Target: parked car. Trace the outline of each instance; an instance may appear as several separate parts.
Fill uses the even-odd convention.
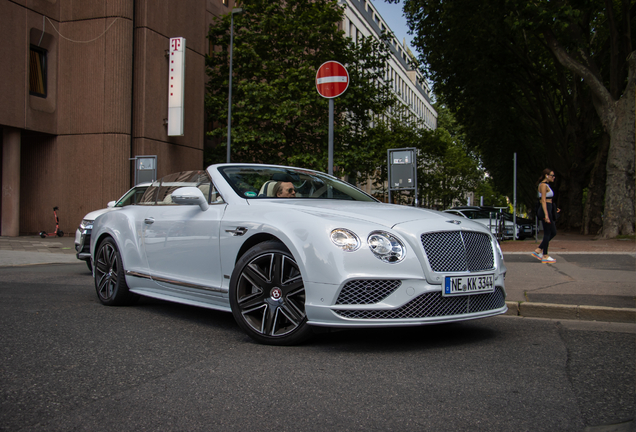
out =
[[[452,322],[493,316],[506,312],[504,278],[506,269],[498,242],[483,225],[445,213],[381,203],[370,195],[330,175],[306,169],[258,164],[219,164],[202,171],[188,171],[168,175],[150,185],[137,205],[102,214],[94,221],[91,239],[91,251],[97,297],[105,305],[132,304],[141,296],[231,312],[240,327],[257,342],[276,345],[292,345],[308,339],[316,328],[393,327]],[[278,198],[276,191],[281,189],[295,198]]]
[[[515,227],[514,222],[508,220],[504,217],[504,213],[493,207],[467,206],[460,206],[445,210],[443,212],[467,218],[487,226],[495,236],[500,235],[502,239],[512,239],[514,235],[519,236],[519,226]],[[504,221],[500,221],[503,217]]]
[[[86,262],[90,271],[92,271],[92,266],[90,258],[90,238],[94,220],[100,215],[111,211],[119,209],[132,204],[136,204],[151,183],[142,183],[128,190],[119,200],[108,202],[106,208],[93,211],[85,215],[76,231],[74,244],[77,258]]]
[[[525,218],[518,216],[516,217],[517,231],[517,239],[522,240],[529,238],[534,236],[535,232],[535,226],[534,222],[530,219]],[[514,216],[507,212],[502,212],[503,216],[508,222],[513,223]]]

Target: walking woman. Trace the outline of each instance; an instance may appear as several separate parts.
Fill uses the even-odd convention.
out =
[[[543,221],[543,226],[544,234],[542,242],[532,255],[538,259],[543,263],[554,263],[557,261],[548,255],[548,248],[550,240],[556,236],[556,215],[560,210],[555,207],[552,202],[554,193],[549,184],[553,182],[555,178],[554,171],[549,169],[544,169],[538,181],[538,197],[540,202],[537,213],[537,217]]]

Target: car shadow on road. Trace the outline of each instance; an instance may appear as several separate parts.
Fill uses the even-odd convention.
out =
[[[313,339],[309,343],[318,347],[347,351],[363,352],[402,351],[407,351],[427,349],[437,349],[455,346],[465,346],[482,343],[498,336],[498,332],[492,328],[475,321],[454,323],[439,324],[411,327],[383,328],[367,329],[333,329],[328,332],[319,334]]]
[[[188,321],[195,323],[223,328],[238,328],[231,313],[217,310],[166,301],[142,296],[139,300],[133,307],[138,308],[146,312],[164,317]]]
[[[439,324],[411,327],[353,329],[342,329],[314,327],[315,336],[301,345],[321,349],[355,352],[409,351],[427,349],[436,349],[453,346],[464,346],[481,343],[490,339],[497,337],[498,333],[492,328],[474,321],[456,323]],[[146,297],[142,297],[133,307],[147,313],[170,319],[174,319],[211,327],[217,330],[228,331],[227,336],[231,338],[237,337],[246,343],[256,343],[240,330],[231,313],[176,303]]]

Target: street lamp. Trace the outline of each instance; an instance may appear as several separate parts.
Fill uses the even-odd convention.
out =
[[[228,115],[227,138],[227,163],[230,163],[231,137],[231,119],[232,97],[232,86],[233,64],[233,19],[235,14],[239,14],[243,12],[243,8],[234,8],[231,13],[231,31],[230,48],[229,71],[229,86],[228,109]]]

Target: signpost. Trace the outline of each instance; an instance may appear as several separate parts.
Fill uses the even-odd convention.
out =
[[[328,173],[333,176],[333,134],[334,112],[334,104],[333,99],[344,93],[348,87],[349,83],[349,75],[345,67],[337,61],[327,61],[320,66],[316,75],[316,87],[319,94],[323,97],[329,99],[329,137],[328,156],[329,160],[328,165]]]
[[[414,190],[414,206],[418,207],[417,190],[417,173],[416,148],[400,148],[396,149],[387,149],[388,163],[388,201],[392,204],[392,191]]]

